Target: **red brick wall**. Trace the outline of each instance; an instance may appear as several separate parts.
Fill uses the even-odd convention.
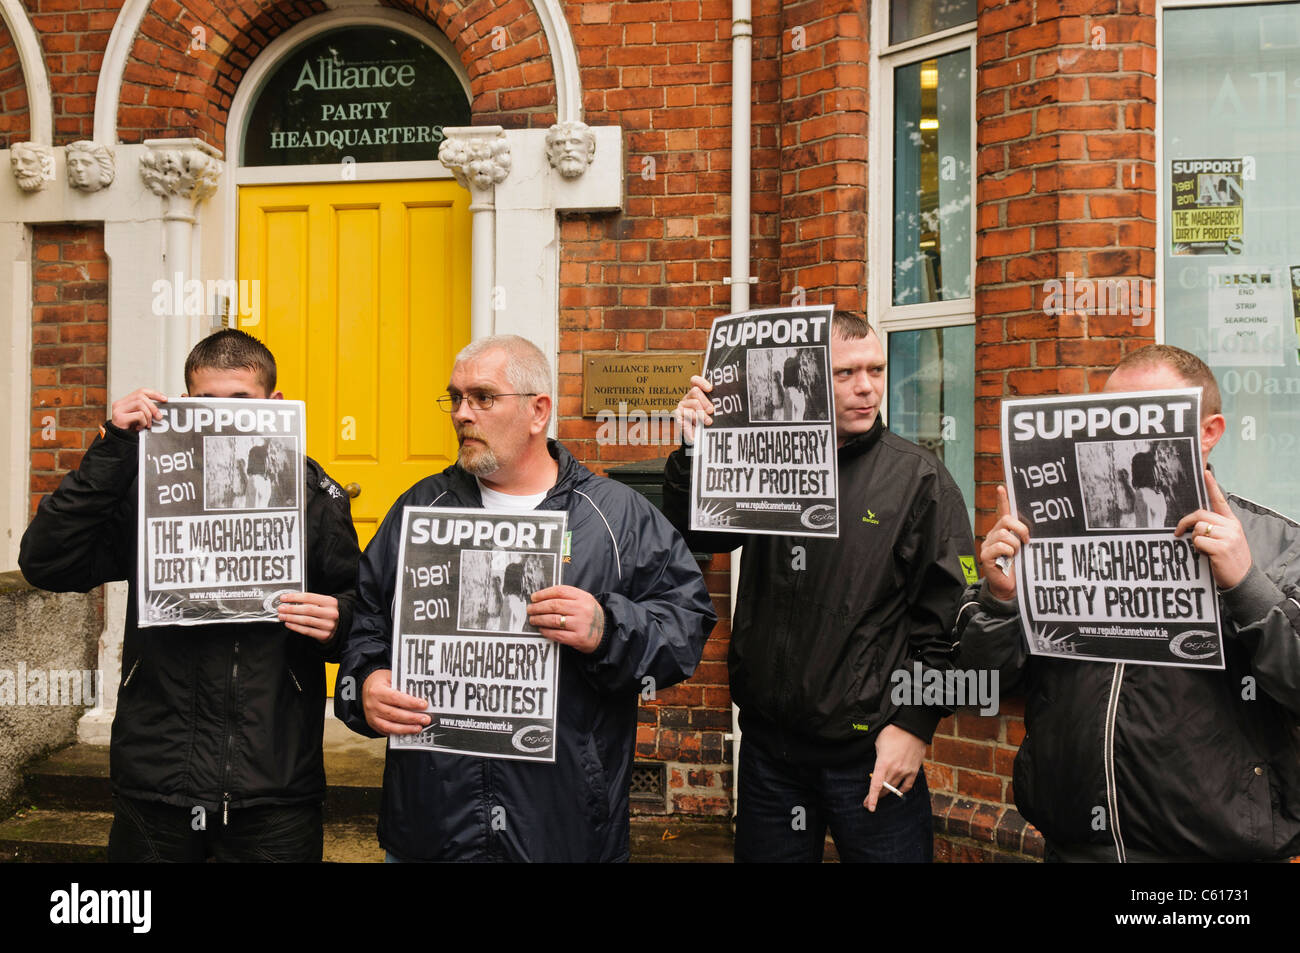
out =
[[[1068,276],[1092,280],[1122,276],[1155,279],[1154,2],[1147,0],[1014,0],[1003,4],[982,4],[976,47],[977,69],[976,428],[977,532],[988,529],[1002,472],[999,450],[998,405],[1001,397],[1078,392],[1097,389],[1126,348],[1150,341],[1155,333],[1149,315],[1068,313],[1055,316],[1044,312],[1044,282]]]
[[[156,0],[143,20],[126,67],[119,108],[119,136],[123,142],[137,142],[150,137],[192,135],[224,149],[226,119],[237,85],[259,52],[287,28],[327,8],[322,0],[246,0],[223,2]],[[436,24],[454,44],[469,75],[475,124],[544,128],[554,122],[556,99],[548,48],[538,18],[527,0],[464,3],[423,0],[387,0],[387,5]]]
[[[54,119],[54,144],[59,145],[81,139],[93,139],[94,97],[104,50],[123,0],[25,0],[33,27],[39,36],[52,91]]]
[[[866,281],[869,19],[870,4],[854,0],[807,0],[783,5],[781,15],[780,98],[779,102],[781,157],[780,196],[780,250],[782,303],[788,303],[795,286],[804,288],[806,304],[832,304],[852,310],[863,310],[866,300]]]
[[[25,82],[17,49],[4,22],[0,21],[0,149],[7,148],[13,143],[28,140],[30,136],[30,120]]]
[[[106,367],[108,262],[104,249],[102,226],[41,225],[33,227],[32,296],[33,358],[31,412],[31,505],[33,514],[41,497],[55,488],[64,474],[79,465],[84,448],[89,446],[107,416]]]
[[[559,436],[597,472],[626,461],[665,456],[673,445],[624,446],[595,443],[596,422],[581,416],[583,350],[702,350],[713,318],[729,310],[730,290],[722,281],[730,270],[730,0],[613,2],[579,2],[565,3],[582,70],[586,122],[593,125],[616,124],[625,128],[627,206],[622,214],[567,218],[561,227],[559,400]],[[731,729],[726,658],[729,641],[728,557],[716,555],[704,574],[720,620],[694,678],[641,703],[637,756],[676,762],[669,775],[669,793],[675,810],[717,814],[730,812],[730,752],[721,737]],[[754,307],[778,302],[779,112],[780,5],[774,0],[754,4],[754,124],[751,271],[761,280],[750,292]]]

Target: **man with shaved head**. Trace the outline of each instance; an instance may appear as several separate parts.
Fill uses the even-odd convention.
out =
[[[1219,591],[1226,666],[1224,670],[1053,659],[1029,655],[1016,603],[1016,577],[997,566],[998,557],[1016,558],[1029,538],[1028,525],[1010,511],[1005,488],[998,487],[998,518],[979,552],[983,582],[969,592],[958,621],[961,667],[1000,669],[1001,686],[1026,695],[1026,735],[1014,763],[1016,807],[1045,836],[1047,860],[1087,861],[1278,860],[1300,853],[1300,544],[1300,524],[1265,507],[1220,489],[1207,464],[1205,482],[1210,508],[1179,514],[1176,535],[1188,537],[1207,558]],[[1209,368],[1196,356],[1173,346],[1153,345],[1130,353],[1113,371],[1103,390],[1114,393],[1201,387],[1200,445],[1206,459],[1226,429],[1218,386]]]

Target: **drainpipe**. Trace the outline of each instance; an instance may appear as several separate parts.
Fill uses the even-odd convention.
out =
[[[750,306],[750,285],[753,280],[749,275],[751,166],[750,161],[752,84],[751,79],[752,44],[751,0],[732,0],[732,55],[731,220],[731,272],[726,282],[731,286],[730,310],[732,314],[748,310]],[[739,752],[741,741],[737,707],[733,701],[731,738],[733,755],[733,812],[738,805]],[[731,553],[730,591],[733,620],[740,570],[739,551]]]

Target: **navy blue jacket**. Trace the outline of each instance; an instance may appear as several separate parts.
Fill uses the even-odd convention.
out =
[[[649,684],[659,691],[692,675],[716,617],[698,566],[676,531],[648,500],[619,483],[593,475],[554,440],[548,446],[559,467],[557,482],[537,509],[567,511],[572,554],[561,566],[561,582],[595,595],[605,614],[604,636],[592,655],[562,646],[555,764],[388,749],[378,830],[381,846],[407,860],[626,861],[629,841],[628,788],[634,747],[639,693]],[[403,508],[410,506],[482,507],[477,481],[456,464],[417,483],[396,501],[362,557],[353,629],[342,654],[336,715],[361,735],[378,736],[365,721],[360,689],[371,672],[391,668],[392,616]]]

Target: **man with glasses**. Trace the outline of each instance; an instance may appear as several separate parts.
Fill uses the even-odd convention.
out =
[[[391,687],[393,609],[403,509],[408,506],[479,507],[498,512],[567,511],[569,537],[561,573],[565,584],[532,591],[525,609],[528,622],[561,648],[555,763],[492,759],[419,750],[388,750],[378,836],[392,861],[516,860],[529,861],[621,861],[629,856],[628,790],[640,691],[666,687],[691,676],[716,618],[699,569],[679,535],[646,499],[620,484],[594,475],[547,435],[552,411],[550,369],[540,349],[522,337],[506,335],[476,341],[457,355],[446,394],[437,401],[451,416],[460,447],[457,464],[416,484],[395,503],[362,558],[355,621],[343,653],[335,713],[355,731],[371,736],[419,733],[430,721],[427,702]]]

